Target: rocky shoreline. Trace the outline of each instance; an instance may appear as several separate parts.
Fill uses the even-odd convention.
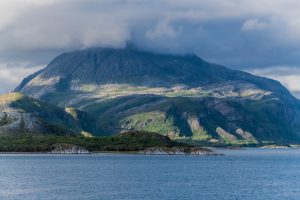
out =
[[[153,148],[148,148],[142,151],[139,152],[146,155],[223,155],[221,154],[220,154],[207,148],[195,147],[188,148],[184,147],[151,147]]]
[[[131,152],[131,154],[154,155],[222,155],[210,149],[199,147],[152,147],[144,150],[139,151]],[[66,144],[57,144],[54,149],[50,152],[48,153],[53,154],[89,154],[94,153],[82,147],[74,145]],[[117,151],[115,152],[113,151],[109,153],[121,153]],[[127,153],[122,151],[121,151],[123,153]],[[96,153],[100,153],[102,152],[98,152]]]
[[[259,148],[268,149],[290,149],[288,148],[296,149],[300,148],[300,145],[266,145]]]
[[[74,145],[66,144],[57,144],[54,149],[49,153],[54,154],[89,154],[92,153],[88,150],[82,147]]]

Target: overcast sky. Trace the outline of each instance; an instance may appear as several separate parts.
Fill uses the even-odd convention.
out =
[[[262,0],[258,1],[248,0],[8,0],[0,0],[0,93],[12,90],[23,77],[43,67],[56,56],[62,52],[97,46],[110,47],[124,47],[129,43],[143,49],[162,52],[177,53],[194,53],[207,60],[233,68],[247,71],[279,80],[296,95],[300,93],[300,0]]]

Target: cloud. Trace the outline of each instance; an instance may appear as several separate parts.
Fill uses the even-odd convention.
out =
[[[32,66],[45,65],[58,54],[67,51],[95,46],[110,47],[124,47],[129,43],[143,49],[162,52],[181,53],[195,53],[204,59],[238,69],[247,69],[279,65],[299,66],[300,48],[300,0],[263,0],[254,2],[253,0],[185,0],[87,0],[10,0],[8,1],[0,1],[0,63],[16,63],[16,68],[27,68],[21,63],[27,63]]]
[[[241,28],[242,31],[247,31],[262,30],[267,29],[269,25],[268,23],[261,21],[257,19],[250,19],[246,21],[245,21]]]
[[[3,2],[0,9],[0,36],[1,49],[24,50],[63,49],[70,49],[94,46],[106,46],[123,47],[128,42],[135,42],[136,38],[142,38],[145,44],[137,44],[146,46],[151,43],[154,48],[163,48],[164,46],[159,39],[167,38],[169,42],[176,43],[179,34],[186,33],[183,29],[192,31],[208,26],[207,30],[221,22],[229,25],[233,21],[237,22],[242,31],[264,30],[270,25],[274,28],[282,26],[286,27],[279,33],[300,41],[300,16],[298,12],[300,4],[293,0],[286,1],[280,0],[264,0],[260,3],[256,3],[250,0],[233,1],[229,0],[220,2],[216,0],[190,0],[183,2],[179,0],[155,0],[151,1],[141,0],[104,0],[100,1],[90,0],[85,1],[75,0],[46,0],[42,1],[34,0],[12,0]],[[188,49],[189,45],[189,35],[187,34],[181,39],[183,48]],[[201,36],[192,35],[196,43],[203,44]],[[222,37],[222,30],[217,36]],[[222,38],[224,40],[234,38]],[[269,25],[268,21],[274,22]]]
[[[154,41],[158,39],[159,38],[163,38],[165,37],[174,39],[179,33],[180,35],[180,29],[182,28],[177,28],[177,30],[173,29],[175,28],[171,26],[169,22],[165,20],[166,21],[159,21],[157,25],[154,28],[147,31],[146,32],[146,38],[149,38],[150,40],[154,40]]]
[[[3,93],[8,92],[13,90],[20,81],[21,80],[25,77],[42,68],[41,66],[31,67],[27,67],[27,63],[23,63],[21,67],[18,63],[16,68],[16,64],[9,63],[11,64],[0,64],[0,93]]]

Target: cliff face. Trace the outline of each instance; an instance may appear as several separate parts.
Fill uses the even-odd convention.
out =
[[[63,54],[54,59],[46,68],[28,77],[18,86],[15,90],[30,96],[64,107],[72,106],[88,113],[97,119],[97,127],[100,131],[94,133],[99,134],[115,134],[123,130],[131,129],[153,131],[175,138],[190,138],[196,140],[209,140],[214,141],[219,140],[231,142],[284,141],[290,141],[299,140],[300,132],[300,113],[299,102],[280,83],[270,79],[259,77],[240,71],[232,70],[222,66],[209,63],[194,55],[169,55],[144,52],[132,49],[110,49],[95,48],[86,50],[77,51]]]

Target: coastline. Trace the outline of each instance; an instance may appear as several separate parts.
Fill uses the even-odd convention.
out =
[[[100,155],[98,156],[109,155],[118,155],[123,156],[121,155],[127,156],[131,155],[136,156],[144,156],[155,155],[160,156],[158,155],[165,156],[213,156],[221,156],[226,155],[226,152],[239,152],[251,150],[255,149],[258,150],[267,151],[274,150],[276,153],[276,150],[296,150],[300,149],[299,147],[295,148],[296,147],[243,147],[237,148],[217,147],[205,147],[206,149],[210,149],[214,153],[202,154],[184,154],[180,153],[176,154],[160,153],[151,153],[153,154],[143,152],[141,151],[92,151],[88,153],[62,153],[40,152],[0,152],[0,156],[3,155],[35,155],[56,156],[72,155],[77,156],[88,156],[92,155],[95,156]]]
[[[198,154],[194,153],[185,153],[180,151],[176,153],[177,152],[173,152],[163,151],[155,152],[156,150],[153,152],[149,152],[149,150],[145,149],[146,150],[138,151],[92,151],[88,153],[68,153],[62,152],[62,153],[42,152],[0,152],[0,155],[27,155],[25,154],[32,155],[185,155],[187,156],[192,155],[190,156],[196,155],[194,156],[201,155],[199,156],[206,155],[222,155],[212,150],[200,152]],[[156,148],[159,149],[161,148]]]

